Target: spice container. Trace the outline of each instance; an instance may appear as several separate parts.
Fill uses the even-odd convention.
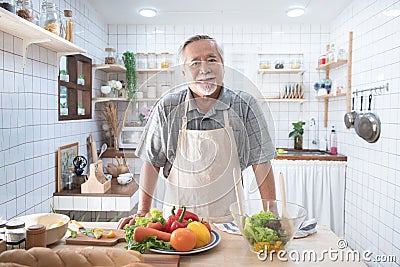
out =
[[[319,58],[319,63],[318,61],[319,65],[323,65],[327,63],[326,60],[327,59],[326,54],[322,54]]]
[[[297,59],[292,59],[290,62],[290,68],[293,69],[300,69],[301,65],[301,63],[302,63],[300,59],[296,58]]]
[[[32,1],[30,0],[17,0],[16,3],[16,13],[19,17],[23,18],[28,21],[33,22],[34,20],[34,16],[33,12]]]
[[[115,64],[116,62],[115,54],[116,50],[115,48],[105,48],[105,50],[107,53],[106,57],[105,58],[105,64]]]
[[[261,61],[260,64],[259,68],[262,69],[269,69],[270,67],[270,61],[268,60],[263,60],[265,61]]]
[[[67,41],[72,42],[73,42],[73,36],[74,24],[72,18],[72,11],[70,10],[64,10],[64,13],[63,26],[65,30],[65,34],[64,37]]]
[[[17,220],[13,220],[6,223],[6,241],[7,245],[11,248],[14,248],[14,246],[18,246],[18,248],[24,248],[25,246],[25,236],[26,238],[25,223],[22,221]]]
[[[137,53],[136,54],[136,59],[137,65],[137,69],[146,69],[147,67],[147,55],[145,53],[139,52]]]
[[[5,232],[6,230],[6,225],[7,221],[5,220],[0,220],[0,240],[6,240]]]
[[[159,57],[160,66],[162,69],[169,68],[171,64],[171,60],[170,55],[168,52],[164,52],[160,54]]]
[[[150,69],[155,69],[157,67],[156,64],[156,53],[154,52],[149,52],[147,56],[147,68]]]
[[[50,2],[43,1],[42,3],[42,7],[40,17],[40,26],[44,28],[46,30],[59,36],[60,34],[60,24],[58,14],[56,9],[56,5],[54,3]]]
[[[41,224],[36,224],[38,225],[33,225],[27,228],[26,233],[26,244],[24,248],[29,249],[33,247],[46,247],[46,228],[45,226]]]
[[[8,11],[15,14],[15,4],[14,0],[0,0],[0,7],[7,10]]]

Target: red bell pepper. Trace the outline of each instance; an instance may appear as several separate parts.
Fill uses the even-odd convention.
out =
[[[210,233],[211,231],[211,227],[209,223],[203,219],[202,218],[201,223],[205,225],[209,231]]]
[[[185,215],[184,213],[184,217],[183,219],[187,220],[192,219],[192,221],[200,221],[199,217],[196,214],[186,210]],[[179,217],[182,213],[184,207],[185,208],[183,205],[181,209],[180,207],[177,212],[177,214]]]
[[[168,218],[165,224],[164,225],[163,231],[171,233],[171,229],[172,223],[178,219],[179,219],[179,216],[177,215],[175,215],[175,206],[173,206],[171,210],[171,214]]]
[[[181,214],[178,219],[173,222],[170,229],[170,233],[171,233],[175,230],[179,228],[186,228],[188,224],[188,221],[184,219],[184,216],[186,211],[186,207],[183,207],[183,210]]]

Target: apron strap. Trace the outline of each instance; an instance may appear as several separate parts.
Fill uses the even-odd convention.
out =
[[[185,98],[184,107],[184,114],[182,118],[182,130],[186,130],[187,128],[187,117],[188,101],[189,101],[188,98],[188,94],[190,93],[189,90],[188,91]]]
[[[223,111],[224,119],[225,128],[230,127],[229,119],[228,114],[228,110],[225,110]]]

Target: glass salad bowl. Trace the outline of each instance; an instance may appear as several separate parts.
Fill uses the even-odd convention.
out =
[[[277,253],[281,250],[286,249],[300,225],[304,220],[306,216],[306,211],[304,207],[293,203],[286,202],[286,213],[282,208],[283,206],[281,201],[277,200],[255,199],[251,199],[242,201],[242,211],[240,214],[238,204],[237,202],[230,204],[230,210],[235,222],[248,244],[251,251],[257,253],[263,252],[268,254],[273,252]]]

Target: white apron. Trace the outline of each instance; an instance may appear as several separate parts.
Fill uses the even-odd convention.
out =
[[[233,131],[229,124],[228,111],[223,110],[225,127],[220,129],[210,130],[187,130],[187,112],[188,102],[186,98],[185,103],[185,111],[182,121],[182,127],[179,132],[177,146],[176,156],[169,175],[166,182],[166,187],[163,211],[165,215],[169,215],[173,204],[177,207],[183,205],[200,217],[210,221],[232,221],[229,210],[230,204],[236,201],[233,173],[234,168],[237,172],[237,177],[241,177],[240,165],[237,148],[234,136]]]

